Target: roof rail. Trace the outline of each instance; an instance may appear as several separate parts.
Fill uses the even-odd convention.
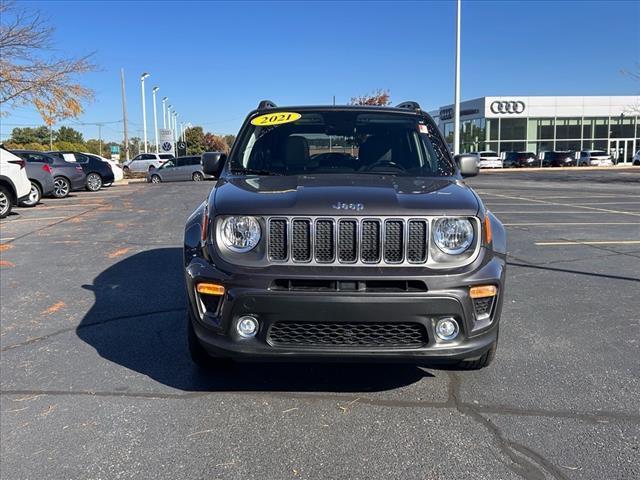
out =
[[[263,100],[259,103],[258,108],[258,109],[277,108],[277,105],[273,102],[269,100]]]
[[[401,103],[396,106],[396,108],[406,109],[413,110],[421,110],[421,108],[418,102],[412,101],[407,101]]]

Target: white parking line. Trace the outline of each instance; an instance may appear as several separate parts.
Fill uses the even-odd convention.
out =
[[[543,223],[504,223],[503,226],[582,226],[605,225],[634,225],[640,227],[640,223],[630,222],[577,222],[573,223],[563,222],[558,222],[552,223],[547,222]]]
[[[535,245],[542,246],[552,246],[575,245],[614,245],[621,244],[619,245],[634,244],[640,244],[640,240],[623,240],[615,241],[570,241],[548,242],[535,242]]]
[[[558,202],[552,202],[543,200],[539,200],[534,198],[521,197],[517,197],[508,195],[498,194],[492,193],[491,195],[503,198],[514,200],[527,200],[538,203],[542,204],[567,207],[581,208],[595,212],[599,212],[620,214],[627,215],[636,216],[640,216],[640,213],[633,212],[629,212],[618,210],[606,209],[593,207],[562,203]]]

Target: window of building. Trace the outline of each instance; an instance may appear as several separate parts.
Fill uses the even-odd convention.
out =
[[[610,138],[632,138],[634,135],[634,129],[635,117],[612,117],[610,127]]]
[[[536,138],[539,140],[554,140],[554,119],[550,118],[548,119],[537,119],[537,125]]]
[[[485,140],[498,140],[499,130],[499,119],[486,119],[486,135]]]
[[[526,136],[527,122],[525,118],[511,118],[507,119],[501,119],[500,130],[500,140],[525,140]]]
[[[577,151],[581,150],[581,140],[557,140],[555,149],[559,151]]]
[[[594,134],[593,138],[605,139],[609,137],[609,123],[608,118],[597,118],[593,120],[594,130]]]
[[[577,118],[564,118],[562,119],[556,119],[556,139],[581,139],[581,119]]]
[[[525,151],[525,147],[526,143],[525,141],[519,141],[505,142],[501,141],[500,144],[500,152],[511,151]],[[504,121],[503,119],[503,123],[504,125]]]

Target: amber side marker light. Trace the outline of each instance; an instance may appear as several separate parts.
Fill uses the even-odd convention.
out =
[[[492,237],[491,224],[490,219],[488,214],[486,214],[484,219],[484,223],[485,237],[486,243],[491,243]]]
[[[497,287],[493,285],[487,285],[485,286],[476,286],[470,288],[470,295],[472,299],[478,298],[482,298],[489,297],[497,295]]]
[[[201,294],[220,296],[224,295],[225,291],[224,286],[216,284],[210,283],[199,283],[196,288],[197,292]]]

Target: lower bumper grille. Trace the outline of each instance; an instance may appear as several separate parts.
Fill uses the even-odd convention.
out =
[[[484,319],[488,318],[491,314],[492,309],[495,297],[491,296],[491,297],[476,298],[473,301],[476,318],[480,319]]]
[[[428,340],[424,326],[418,323],[411,323],[379,322],[375,323],[361,322],[277,322],[271,326],[267,338],[270,344],[276,346],[338,347],[365,347],[388,348],[416,348],[426,345]]]

